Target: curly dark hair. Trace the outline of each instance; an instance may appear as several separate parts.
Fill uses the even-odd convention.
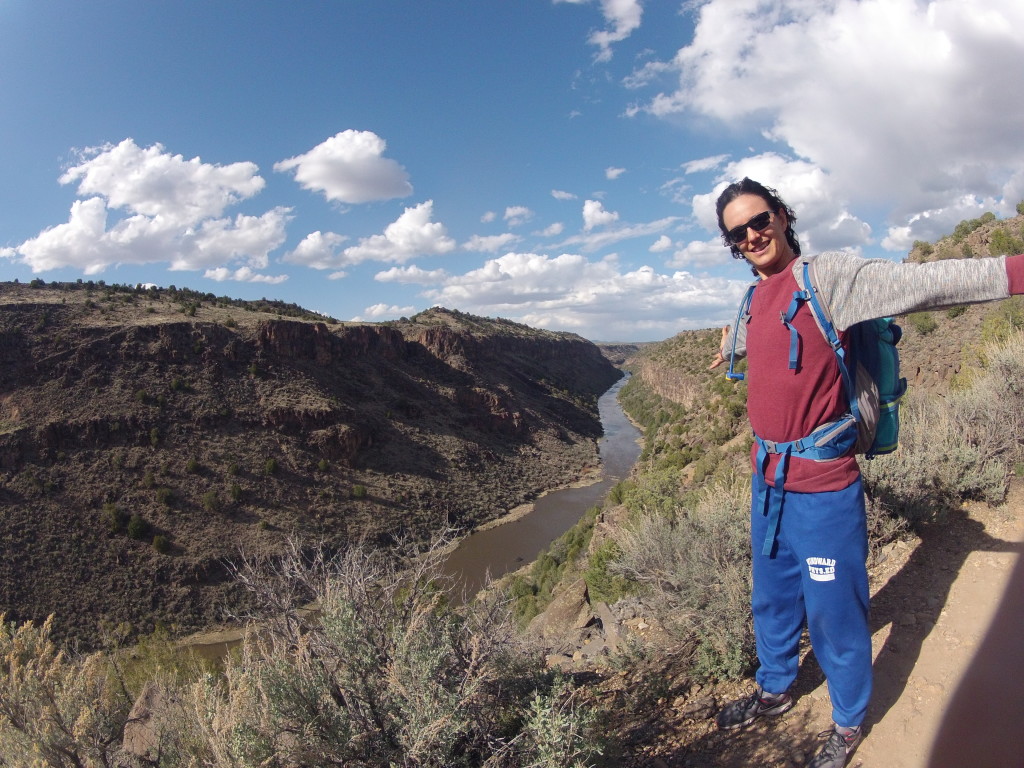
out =
[[[731,184],[724,189],[719,196],[716,203],[717,218],[724,244],[730,247],[733,257],[739,259],[744,258],[739,248],[728,240],[726,228],[723,219],[723,213],[726,206],[741,195],[747,194],[759,196],[766,202],[774,213],[784,211],[787,219],[787,227],[784,234],[788,243],[798,257],[801,253],[800,245],[793,229],[793,225],[797,218],[792,209],[782,200],[777,191],[749,178],[745,177],[741,181]]]

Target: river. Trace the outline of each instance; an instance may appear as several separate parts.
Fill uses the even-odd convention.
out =
[[[598,406],[604,435],[597,441],[600,460],[600,479],[593,484],[550,491],[536,500],[531,511],[510,521],[466,536],[447,559],[444,569],[464,587],[467,595],[475,594],[486,582],[487,574],[497,578],[532,561],[556,539],[574,525],[590,507],[600,504],[613,486],[628,475],[639,455],[641,433],[626,417],[616,399],[628,377],[622,378],[599,399]],[[181,641],[183,645],[207,659],[220,658],[240,641],[243,631],[237,628],[224,631],[199,633]]]
[[[601,504],[610,489],[629,474],[640,453],[640,432],[626,417],[617,400],[618,393],[629,378],[625,375],[599,399],[598,406],[604,435],[598,441],[601,470],[598,482],[580,487],[570,487],[552,491],[537,499],[528,513],[509,521],[466,536],[446,561],[445,571],[463,586],[466,594],[475,594],[486,582],[488,573],[495,579],[534,560],[556,539],[572,527],[590,507]]]

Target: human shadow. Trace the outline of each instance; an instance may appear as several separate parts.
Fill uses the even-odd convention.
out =
[[[983,524],[970,518],[964,509],[944,509],[935,520],[919,527],[920,542],[906,563],[871,599],[871,627],[873,635],[889,626],[889,633],[875,658],[873,694],[865,722],[868,727],[882,719],[901,697],[920,656],[923,644],[934,628],[948,600],[951,588],[970,554],[977,551],[1021,552],[1021,544],[996,538],[987,533]]]
[[[958,768],[969,765],[973,768],[1022,768],[1024,764],[1024,740],[1012,735],[1019,732],[1021,718],[1024,714],[1024,644],[1021,637],[1022,619],[1024,615],[1024,558],[1018,557],[999,606],[985,636],[950,700],[938,730],[928,763],[928,768]]]

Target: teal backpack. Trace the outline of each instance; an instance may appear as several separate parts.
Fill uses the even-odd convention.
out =
[[[754,435],[758,444],[757,471],[762,480],[769,454],[781,454],[774,480],[775,488],[783,489],[789,456],[793,455],[808,459],[825,461],[841,457],[852,448],[869,459],[895,451],[898,446],[899,422],[899,404],[908,384],[900,375],[899,356],[896,346],[902,337],[902,329],[890,318],[879,318],[860,322],[848,328],[849,352],[843,348],[827,307],[819,298],[814,276],[813,257],[804,257],[793,269],[799,289],[781,320],[790,332],[789,369],[796,370],[798,363],[799,337],[791,322],[801,303],[809,303],[814,318],[825,339],[835,353],[849,404],[849,411],[842,418],[819,427],[806,437],[785,443],[766,440]],[[732,348],[728,378],[736,380],[744,378],[744,374],[735,372],[737,330],[747,312],[757,281],[748,288],[741,303],[732,335]],[[777,493],[770,511],[769,532],[762,551],[768,556],[774,542],[784,494]]]

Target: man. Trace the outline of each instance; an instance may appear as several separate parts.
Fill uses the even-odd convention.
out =
[[[747,178],[726,187],[717,200],[718,223],[727,247],[750,264],[758,279],[745,315],[735,329],[724,329],[721,347],[710,368],[721,366],[732,350],[748,359],[748,415],[756,438],[752,453],[754,475],[751,514],[754,631],[759,665],[756,675],[757,691],[726,706],[717,716],[720,729],[747,727],[759,717],[783,714],[794,705],[788,690],[797,675],[799,641],[805,621],[815,653],[828,681],[834,722],[824,745],[809,764],[813,768],[841,768],[859,741],[871,691],[872,656],[868,617],[867,540],[865,504],[859,469],[851,441],[823,460],[795,443],[824,425],[842,422],[850,407],[836,355],[822,334],[806,301],[793,299],[801,289],[796,277],[802,268],[801,249],[793,227],[797,217],[775,191]],[[1024,255],[986,259],[963,259],[921,264],[898,264],[884,259],[866,260],[847,253],[829,252],[814,257],[815,286],[845,346],[848,329],[857,322],[931,308],[1000,299],[1024,292]],[[792,450],[772,453],[781,445]]]

